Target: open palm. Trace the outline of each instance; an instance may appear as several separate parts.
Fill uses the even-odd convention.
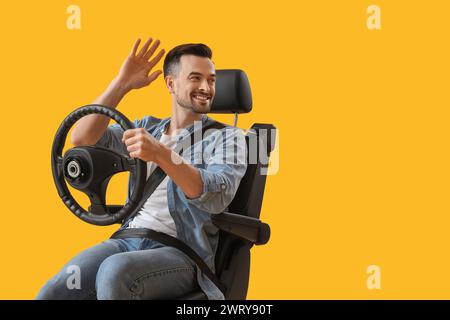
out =
[[[161,42],[158,40],[154,41],[150,48],[152,42],[152,38],[149,38],[137,54],[137,50],[141,40],[139,39],[136,41],[130,54],[123,63],[119,72],[118,77],[126,85],[128,89],[138,89],[147,86],[159,76],[162,72],[160,69],[150,74],[151,71],[164,55],[164,49],[160,50],[152,59],[152,56]]]

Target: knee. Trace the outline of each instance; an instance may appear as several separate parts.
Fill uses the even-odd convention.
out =
[[[129,272],[132,267],[132,261],[125,255],[114,255],[116,256],[111,256],[104,260],[99,269],[96,278],[96,282],[97,300],[116,300],[131,299],[131,295],[130,286],[132,282],[132,279],[130,279]]]
[[[38,300],[50,300],[67,299],[67,286],[64,277],[59,273],[47,282],[40,290],[35,299]]]
[[[55,289],[55,284],[50,282],[53,280],[50,280],[41,288],[37,295],[35,299],[38,300],[54,300],[58,299],[57,289],[56,291]]]

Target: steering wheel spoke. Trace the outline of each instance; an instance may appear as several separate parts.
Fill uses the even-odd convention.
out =
[[[122,157],[122,166],[124,170],[124,171],[133,172],[135,171],[138,164],[138,159],[126,156],[127,155],[121,155]]]

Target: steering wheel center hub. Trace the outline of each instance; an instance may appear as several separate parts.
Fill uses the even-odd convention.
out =
[[[81,173],[81,169],[80,164],[75,160],[73,160],[68,163],[67,168],[68,174],[71,178],[75,178],[79,177]]]

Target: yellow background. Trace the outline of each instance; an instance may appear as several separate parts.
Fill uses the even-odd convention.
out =
[[[30,1],[2,3],[0,12],[1,48],[1,120],[2,154],[0,158],[2,219],[1,242],[0,299],[33,299],[44,282],[78,252],[107,238],[118,226],[98,227],[84,223],[69,212],[58,196],[51,176],[50,149],[56,129],[67,114],[77,107],[92,102],[114,77],[136,38],[152,36],[159,39],[166,50],[185,42],[203,42],[212,47],[216,68],[241,68],[249,75],[254,99],[254,111],[240,117],[239,126],[248,129],[254,122],[273,123],[279,128],[280,168],[278,174],[268,177],[261,218],[272,227],[272,238],[267,245],[253,248],[248,299],[335,299],[450,298],[449,217],[449,155],[448,148],[449,90],[448,1],[234,1]],[[170,114],[170,98],[161,77],[149,87],[130,93],[118,108],[131,119],[152,115],[164,117]],[[369,31],[366,26],[366,9],[372,3],[381,7],[382,31]],[[72,3],[81,7],[81,30],[68,30],[66,9]],[[373,264],[381,267],[381,290],[368,290],[366,268]],[[110,204],[125,199],[126,175],[115,179]],[[214,118],[231,123],[232,116],[221,115]]]

